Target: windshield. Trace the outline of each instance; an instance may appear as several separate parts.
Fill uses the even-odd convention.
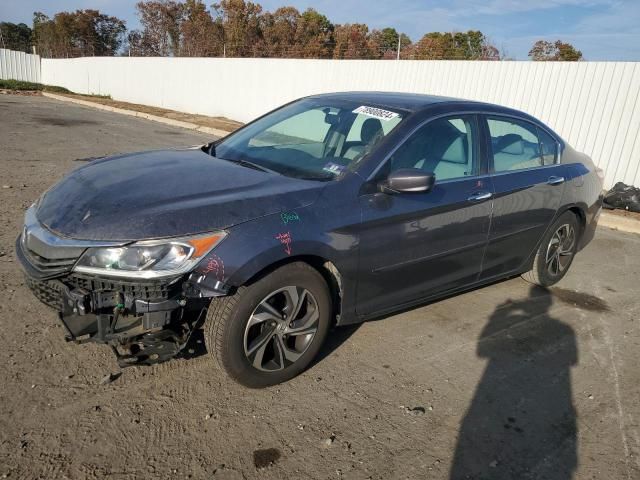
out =
[[[280,109],[266,116],[218,143],[215,147],[214,155],[219,158],[261,167],[292,177],[317,180],[331,180],[372,152],[384,136],[388,135],[404,117],[400,112],[352,102],[320,99],[303,99]]]

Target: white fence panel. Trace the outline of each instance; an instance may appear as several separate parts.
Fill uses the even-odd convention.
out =
[[[266,59],[93,57],[61,60],[42,59],[43,83],[62,86],[79,93],[111,95],[114,99],[183,111],[247,121],[293,99],[310,94],[351,90],[378,90],[429,93],[497,103],[525,111],[546,122],[576,148],[588,154],[605,170],[607,188],[619,181],[640,186],[640,62],[505,62],[324,60]]]
[[[40,61],[40,56],[6,49],[0,49],[0,79],[9,80],[19,80],[40,83],[41,76]]]

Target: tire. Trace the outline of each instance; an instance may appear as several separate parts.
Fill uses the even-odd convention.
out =
[[[206,342],[218,364],[234,381],[251,388],[261,388],[286,381],[303,372],[320,350],[329,329],[333,309],[329,289],[321,274],[306,263],[296,262],[281,267],[251,284],[238,288],[235,294],[212,300],[205,324]]]
[[[545,235],[536,253],[531,270],[523,274],[522,278],[531,283],[545,287],[552,286],[561,280],[570,268],[576,253],[581,231],[581,226],[574,212],[566,211],[554,222]]]

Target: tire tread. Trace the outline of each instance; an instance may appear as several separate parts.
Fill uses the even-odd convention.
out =
[[[284,381],[296,375],[305,369],[307,364],[313,357],[292,372],[291,376],[277,381],[266,378],[260,378],[247,374],[246,370],[238,369],[237,361],[233,357],[238,354],[232,350],[234,346],[229,343],[229,338],[237,334],[236,330],[238,322],[243,321],[242,315],[247,313],[241,313],[245,307],[245,302],[251,302],[256,293],[256,289],[260,290],[265,288],[265,284],[270,287],[274,277],[285,284],[295,280],[295,276],[304,275],[308,279],[313,276],[317,285],[327,289],[323,295],[326,299],[326,310],[325,331],[317,333],[318,349],[321,345],[327,333],[332,308],[329,288],[320,272],[311,266],[303,262],[293,262],[279,267],[268,274],[258,279],[237,288],[232,295],[215,298],[211,301],[204,326],[205,339],[211,350],[209,355],[216,367],[237,382],[250,388],[260,388]]]

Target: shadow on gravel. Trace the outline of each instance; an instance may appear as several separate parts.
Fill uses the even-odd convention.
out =
[[[36,122],[45,125],[63,126],[68,127],[84,125],[96,125],[100,123],[100,122],[92,120],[81,119],[50,117],[40,116],[36,116],[32,118]]]
[[[204,332],[202,328],[198,328],[194,330],[192,335],[184,349],[178,354],[177,358],[191,359],[206,355],[208,351],[206,347]]]
[[[349,325],[340,327],[336,327],[330,330],[324,343],[320,351],[308,368],[308,370],[312,368],[330,355],[335,351],[355,333],[362,324],[356,324],[354,325]]]
[[[496,308],[478,339],[477,355],[489,360],[460,428],[450,475],[451,480],[468,479],[541,479],[570,480],[577,465],[577,420],[572,398],[571,369],[578,361],[576,338],[572,328],[550,315],[549,311],[556,293],[540,287],[532,287],[527,299],[515,301],[509,300]]]

